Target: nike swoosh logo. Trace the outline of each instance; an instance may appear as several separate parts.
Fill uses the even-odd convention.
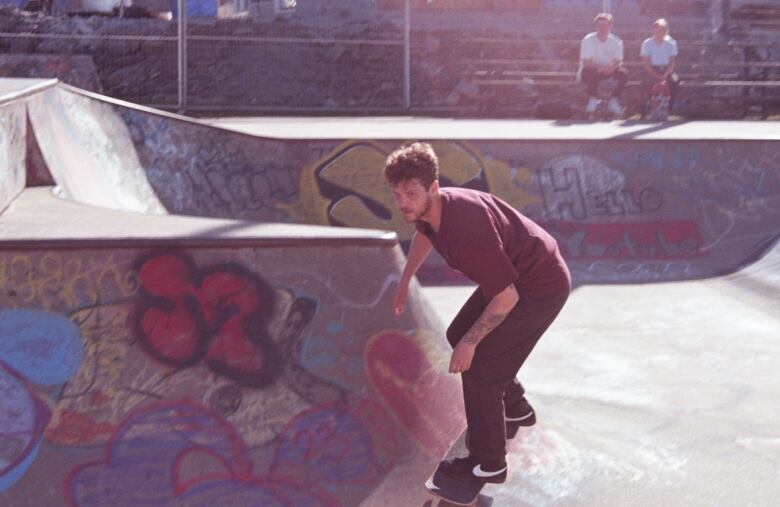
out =
[[[508,469],[505,467],[499,471],[493,472],[486,472],[481,469],[481,465],[477,465],[473,468],[472,472],[476,477],[487,478],[493,477],[501,474]]]
[[[533,411],[524,416],[517,418],[512,418],[506,417],[506,421],[513,422],[517,422],[522,421],[528,419],[534,415]]]

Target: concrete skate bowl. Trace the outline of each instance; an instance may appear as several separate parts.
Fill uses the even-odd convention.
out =
[[[436,139],[452,130],[445,120],[439,129],[431,129],[423,136],[432,142],[441,160],[443,183],[491,191],[548,228],[558,238],[577,283],[637,283],[704,278],[729,273],[759,258],[780,234],[780,159],[776,156],[780,134],[754,141],[732,136],[739,123],[720,128],[722,136],[696,136],[696,124],[689,124],[685,136],[614,135],[603,139],[566,138],[565,133],[553,139],[533,139],[533,123],[510,124],[518,133],[507,135],[507,124],[478,123],[473,139]],[[288,139],[252,136],[89,94],[62,84],[28,99],[28,114],[45,159],[64,196],[91,205],[135,211],[229,218],[253,221],[357,227],[397,231],[404,245],[413,231],[397,212],[380,171],[387,153],[410,139],[389,138],[380,123],[369,123],[372,137],[354,138],[354,129],[322,139]],[[437,258],[426,265],[419,276],[427,282],[442,283],[464,280]]]
[[[389,497],[407,505],[422,504],[422,482],[464,426],[463,415],[452,409],[460,399],[459,381],[446,373],[447,356],[442,327],[414,285],[409,310],[400,317],[392,314],[392,293],[404,258],[394,234],[380,231],[168,215],[101,208],[55,196],[50,187],[24,188],[25,108],[56,88],[35,84],[1,102],[0,155],[4,167],[0,243],[0,505],[11,507],[222,506],[297,506],[334,507],[386,505]],[[57,181],[69,162],[75,171],[88,166],[90,155],[110,147],[94,142],[77,146],[74,160],[65,151],[51,167]],[[74,128],[95,129],[90,116],[74,119]],[[113,168],[133,162],[132,153],[117,153]],[[46,140],[51,131],[38,130],[44,154],[51,156]],[[115,200],[113,208],[127,208],[145,200]],[[121,142],[120,132],[101,139],[103,143]],[[49,111],[52,129],[62,117]],[[67,187],[84,174],[61,179]],[[31,114],[34,127],[43,119]]]
[[[422,481],[464,423],[450,408],[460,404],[458,380],[447,377],[441,327],[415,289],[409,312],[398,319],[390,313],[392,290],[403,260],[395,239],[373,229],[394,229],[405,241],[411,232],[395,213],[380,172],[386,154],[408,139],[396,138],[295,140],[252,136],[115,101],[52,82],[29,84],[2,102],[3,213],[0,217],[0,305],[0,370],[4,395],[0,441],[0,503],[13,506],[232,505],[422,505]],[[778,235],[780,186],[775,141],[625,139],[525,141],[519,138],[432,140],[441,158],[444,182],[492,191],[550,228],[563,246],[577,283],[633,283],[703,278],[734,271],[760,257]],[[33,134],[58,190],[55,198],[48,187],[25,188],[24,138]],[[441,283],[453,276],[439,264],[429,265],[428,277]],[[767,279],[763,268],[743,281]]]

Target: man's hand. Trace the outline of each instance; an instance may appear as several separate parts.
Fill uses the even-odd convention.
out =
[[[415,231],[412,237],[410,248],[406,263],[402,274],[398,282],[393,302],[393,310],[396,315],[402,315],[408,294],[409,284],[415,274],[433,248],[431,241],[425,235]]]
[[[599,67],[598,72],[603,75],[610,75],[614,73],[612,66],[602,66],[604,67]]]
[[[449,373],[462,373],[469,370],[475,354],[476,346],[462,341],[457,344],[453,351],[449,367]]]
[[[408,295],[408,284],[401,280],[398,284],[394,297],[393,304],[393,310],[396,315],[401,315],[404,311],[404,309]]]
[[[622,63],[618,61],[614,61],[613,63],[598,67],[598,73],[605,75],[612,75],[616,73],[619,69]]]

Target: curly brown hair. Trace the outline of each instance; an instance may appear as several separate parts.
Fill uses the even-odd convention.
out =
[[[401,182],[415,178],[419,180],[426,190],[430,188],[431,184],[439,178],[438,160],[431,145],[423,142],[416,142],[397,149],[387,157],[384,172],[385,178],[393,186]]]

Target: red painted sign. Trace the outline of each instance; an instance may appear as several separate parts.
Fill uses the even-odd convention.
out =
[[[540,224],[557,239],[564,256],[569,259],[601,260],[616,259],[687,259],[701,256],[702,239],[696,223],[692,221],[671,221],[665,222],[619,223],[587,223],[553,222]]]

